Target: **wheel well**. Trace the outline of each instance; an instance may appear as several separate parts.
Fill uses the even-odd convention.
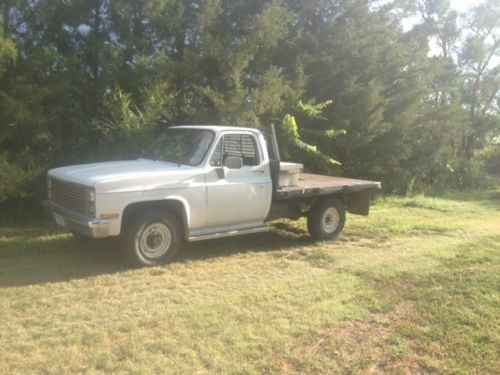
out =
[[[321,200],[332,198],[336,198],[343,204],[346,211],[352,214],[363,215],[368,215],[369,211],[370,202],[372,193],[371,191],[364,190],[357,192],[342,193],[338,193],[327,195],[321,196],[316,198],[311,202],[310,207],[312,208],[316,205],[320,204]]]
[[[183,203],[177,200],[169,199],[171,200],[159,200],[133,203],[129,204],[124,210],[121,223],[121,232],[125,229],[136,216],[150,209],[163,209],[171,213],[178,218],[181,225],[183,238],[187,237],[188,228],[186,211]]]
[[[310,206],[312,207],[319,204],[324,200],[326,199],[335,198],[338,200],[346,207],[348,203],[348,197],[344,194],[340,193],[337,193],[333,194],[323,195],[315,198],[310,202]]]
[[[358,192],[338,193],[327,195],[322,196],[317,198],[312,202],[311,207],[315,205],[320,203],[323,199],[334,198],[338,199],[344,206],[347,212],[352,214],[363,215],[368,215],[372,191],[363,190]]]

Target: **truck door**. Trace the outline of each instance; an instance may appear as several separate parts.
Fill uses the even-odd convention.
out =
[[[271,176],[258,141],[252,133],[226,133],[219,140],[209,161],[210,165],[210,170],[207,175],[207,227],[250,226],[259,226],[267,216],[271,197]],[[223,166],[224,160],[229,156],[241,157],[243,162],[241,169],[230,169]],[[224,176],[220,174],[222,167]]]

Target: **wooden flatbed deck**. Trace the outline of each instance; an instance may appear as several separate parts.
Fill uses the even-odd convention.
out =
[[[338,193],[351,193],[365,191],[377,191],[381,189],[381,183],[373,181],[361,180],[330,176],[303,173],[299,177],[298,186],[283,187],[279,187],[276,192],[276,198],[279,200],[284,200],[293,198],[317,196]]]

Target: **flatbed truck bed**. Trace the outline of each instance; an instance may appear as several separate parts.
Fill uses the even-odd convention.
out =
[[[302,173],[299,178],[297,186],[278,187],[274,197],[278,200],[284,200],[301,197],[309,197],[325,195],[329,195],[337,193],[354,193],[363,191],[374,192],[381,189],[381,183],[373,181],[353,179],[331,176],[312,174]]]
[[[292,219],[307,216],[313,207],[319,202],[329,198],[334,198],[341,202],[347,212],[359,215],[368,215],[370,203],[373,193],[381,190],[381,183],[374,181],[353,179],[341,177],[304,173],[300,173],[297,184],[293,186],[277,186],[273,195],[273,202],[268,216],[266,221],[270,221],[284,217]]]

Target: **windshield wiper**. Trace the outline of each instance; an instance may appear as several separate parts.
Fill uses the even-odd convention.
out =
[[[176,156],[170,156],[159,158],[159,160],[166,161],[172,161],[176,163],[177,163],[178,167],[182,166],[181,165],[181,157],[178,155],[174,155]]]
[[[141,158],[155,160],[155,155],[151,152],[148,150],[142,150],[139,155],[139,158]]]

